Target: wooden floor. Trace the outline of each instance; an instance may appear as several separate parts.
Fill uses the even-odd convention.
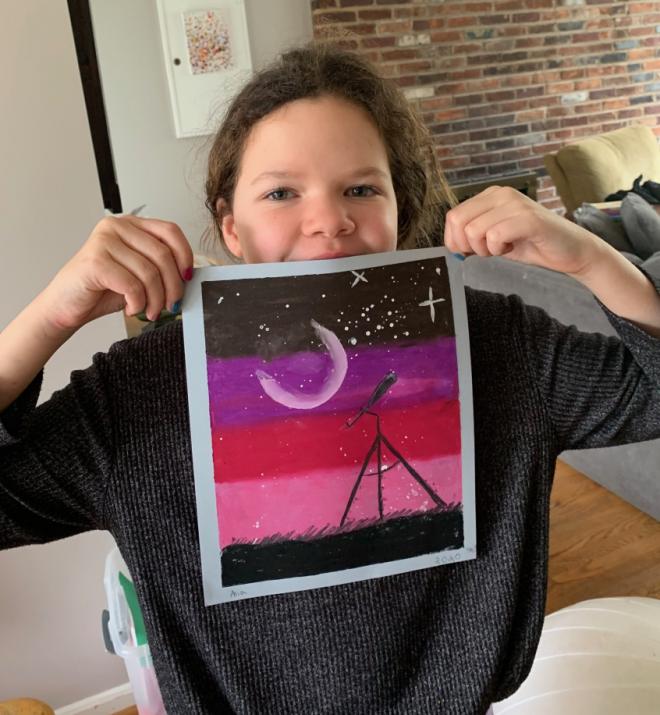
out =
[[[550,526],[550,552],[547,609],[548,613],[586,599],[613,596],[648,596],[660,599],[660,522],[653,519],[562,462],[558,462],[551,497]],[[128,708],[115,715],[137,715],[136,708]]]
[[[586,599],[613,596],[646,596],[660,598],[660,523],[562,462],[558,462],[551,497],[550,524],[550,550],[547,613]]]

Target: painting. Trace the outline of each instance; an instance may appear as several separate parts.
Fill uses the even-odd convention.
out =
[[[448,259],[442,248],[302,263],[204,268],[197,272],[186,297],[183,316],[199,523],[206,602],[212,603],[349,582],[473,558],[475,554],[473,460],[469,354],[464,300],[453,258]]]
[[[201,74],[226,70],[232,66],[232,53],[231,38],[228,24],[220,12],[215,9],[195,12],[183,13],[184,24],[188,53],[188,61],[193,74]]]
[[[244,0],[209,0],[201,5],[190,0],[157,0],[161,37],[176,136],[185,137],[212,133],[218,116],[246,79],[250,76],[252,65]]]

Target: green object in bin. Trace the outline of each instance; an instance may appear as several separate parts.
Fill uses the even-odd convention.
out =
[[[147,642],[146,631],[140,607],[138,601],[134,585],[120,570],[118,576],[120,584],[122,588],[132,617],[137,646],[145,645]]]

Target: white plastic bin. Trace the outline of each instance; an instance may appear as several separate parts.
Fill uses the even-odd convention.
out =
[[[107,556],[105,565],[104,582],[109,611],[108,631],[115,653],[123,658],[137,707],[140,715],[166,715],[155,673],[140,610],[129,571],[118,549],[114,548]]]
[[[507,699],[492,706],[495,715],[656,715],[660,712],[660,600],[646,597],[595,598],[575,604],[546,616],[537,652],[529,675],[518,691]]]

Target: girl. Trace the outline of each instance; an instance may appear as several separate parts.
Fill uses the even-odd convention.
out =
[[[450,210],[450,194],[436,167],[429,138],[399,92],[359,58],[335,49],[315,46],[288,52],[272,67],[256,75],[234,101],[211,149],[206,193],[216,229],[232,255],[247,262],[307,260],[390,250],[441,241],[460,254],[498,255],[568,273],[592,289],[621,339],[579,333],[512,298],[467,289],[474,397],[478,558],[472,561],[346,585],[203,607],[181,330],[179,323],[114,346],[42,406],[35,408],[41,369],[51,354],[82,324],[120,308],[155,319],[164,306],[176,312],[192,267],[192,251],[178,228],[166,222],[128,217],[103,219],[80,251],[0,336],[0,546],[7,547],[48,541],[95,528],[112,532],[136,583],[167,713],[479,713],[517,689],[531,666],[544,615],[549,494],[556,456],[563,450],[646,439],[660,435],[660,296],[649,279],[597,238],[509,189],[493,188]]]

